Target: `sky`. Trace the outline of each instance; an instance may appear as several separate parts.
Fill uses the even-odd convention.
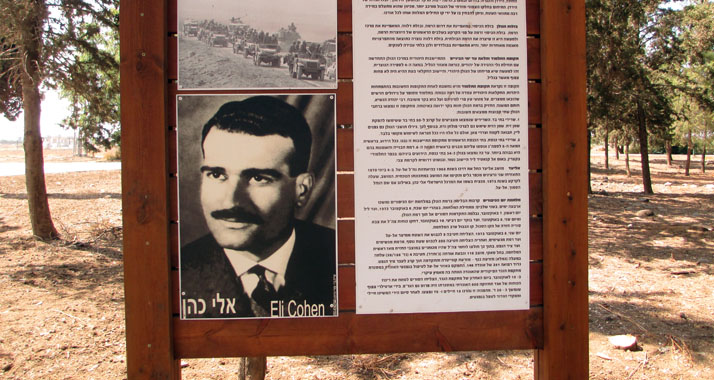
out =
[[[668,8],[676,10],[680,10],[684,8],[686,6],[691,4],[691,1],[687,0],[684,0],[680,1],[673,1],[663,2],[663,4],[659,6],[662,8]]]
[[[46,91],[44,99],[42,103],[41,118],[41,132],[43,137],[58,136],[73,136],[73,131],[64,129],[58,125],[69,115],[69,104],[66,100],[60,99],[56,91]],[[4,116],[0,115],[0,140],[5,140],[16,141],[23,137],[24,124],[24,114],[22,114],[13,122],[8,121]]]
[[[243,22],[258,30],[263,30],[270,33],[277,33],[279,29],[287,27],[293,21],[302,38],[314,42],[319,42],[336,37],[337,13],[335,0],[241,0],[178,0],[178,16],[180,25],[182,19],[190,18],[200,21],[204,19],[211,19],[228,24],[231,17],[240,17]]]

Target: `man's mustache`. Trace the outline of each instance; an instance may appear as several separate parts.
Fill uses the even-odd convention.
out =
[[[250,212],[240,207],[232,207],[234,208],[213,211],[209,214],[214,218],[224,220],[232,222],[243,223],[261,224],[265,221],[258,215]]]

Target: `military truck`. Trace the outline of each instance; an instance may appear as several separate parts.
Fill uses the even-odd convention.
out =
[[[244,50],[246,43],[245,39],[239,38],[233,42],[233,52],[234,54],[238,54],[242,52]]]
[[[303,75],[311,78],[315,80],[324,80],[325,70],[325,62],[324,57],[301,53],[292,53],[286,57],[290,75],[294,78],[301,79]]]
[[[244,47],[243,52],[244,57],[247,58],[250,56],[254,56],[256,52],[257,48],[257,44],[248,42]]]
[[[198,23],[195,21],[189,19],[184,22],[183,27],[183,34],[186,36],[197,36],[198,34]]]
[[[276,44],[258,44],[256,50],[254,57],[254,64],[259,65],[262,63],[268,63],[275,67],[279,67],[281,58],[280,53],[280,47]]]
[[[212,34],[209,40],[209,45],[213,47],[218,46],[227,47],[228,45],[228,41],[227,37],[223,34]]]

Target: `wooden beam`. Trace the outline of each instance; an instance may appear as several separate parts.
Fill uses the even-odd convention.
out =
[[[543,215],[544,347],[536,351],[536,379],[586,379],[588,374],[587,213],[587,162],[585,58],[585,0],[541,0],[541,49],[542,93],[543,187],[544,204]]]
[[[128,379],[180,379],[179,365],[173,353],[169,233],[168,183],[166,130],[167,94],[166,60],[167,54],[167,5],[165,1],[132,0],[122,1],[120,14],[121,58],[122,187],[124,239],[124,270],[126,313]]]
[[[439,352],[504,349],[526,349],[542,346],[542,307],[533,307],[528,310],[469,313],[393,314],[367,315],[358,315],[353,312],[340,312],[339,317],[230,320],[203,320],[197,321],[175,320],[175,348],[178,356],[188,358],[237,356],[312,355],[405,352]]]

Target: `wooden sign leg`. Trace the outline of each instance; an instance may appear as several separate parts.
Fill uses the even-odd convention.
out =
[[[536,379],[588,379],[588,373],[587,199],[587,153],[586,120],[585,9],[584,0],[541,0],[541,32],[543,132],[544,255],[543,262],[544,322],[544,348],[536,351]]]
[[[238,380],[264,380],[266,372],[267,366],[267,357],[263,356],[259,357],[243,357],[241,361],[241,375]]]
[[[168,176],[166,152],[167,118],[167,81],[166,68],[167,24],[167,1],[135,1],[122,1],[120,15],[121,57],[122,182],[124,230],[124,258],[128,379],[160,379],[175,380],[180,378],[179,362],[174,358],[172,329],[170,245],[169,241]]]

